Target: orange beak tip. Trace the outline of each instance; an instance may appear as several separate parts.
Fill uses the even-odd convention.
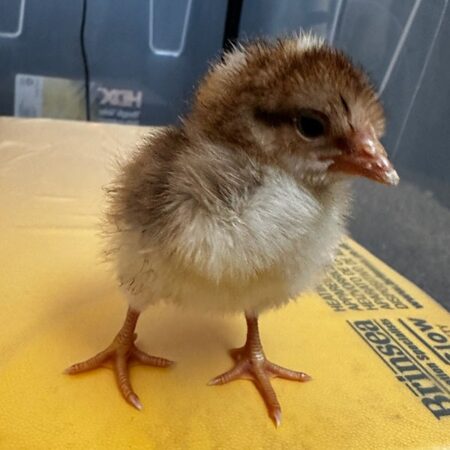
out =
[[[395,186],[399,184],[400,179],[396,171],[387,156],[384,148],[378,139],[373,133],[373,130],[357,131],[350,135],[339,138],[336,142],[336,147],[342,152],[334,158],[334,163],[332,170],[342,171],[351,175],[359,175],[387,185]]]

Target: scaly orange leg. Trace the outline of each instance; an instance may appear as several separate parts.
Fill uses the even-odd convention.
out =
[[[136,324],[140,314],[138,311],[129,308],[127,314],[124,324],[111,344],[103,351],[89,359],[71,366],[64,371],[68,374],[76,374],[96,369],[110,364],[116,376],[117,384],[122,395],[126,401],[139,410],[142,410],[142,404],[136,394],[133,390],[130,382],[128,368],[129,362],[133,359],[144,365],[160,367],[166,367],[172,365],[173,361],[162,358],[149,355],[137,348],[134,343],[137,337],[135,330]]]
[[[245,345],[241,348],[229,350],[231,355],[235,361],[235,366],[228,371],[212,379],[208,384],[213,385],[224,384],[237,379],[251,379],[259,390],[268,409],[269,414],[277,427],[281,424],[281,408],[273,388],[270,382],[271,378],[276,377],[303,382],[311,380],[310,376],[304,373],[291,370],[277,365],[267,360],[264,353],[260,339],[258,325],[258,319],[256,315],[246,313],[247,329],[247,339]]]

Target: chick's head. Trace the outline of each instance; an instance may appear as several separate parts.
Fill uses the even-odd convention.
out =
[[[186,120],[187,130],[212,141],[245,152],[269,164],[275,164],[291,172],[294,176],[312,183],[326,183],[351,175],[359,175],[388,184],[397,184],[398,176],[387,158],[386,153],[379,140],[384,131],[384,115],[382,107],[368,78],[362,70],[354,66],[348,57],[341,52],[328,46],[320,39],[308,34],[303,34],[293,38],[280,39],[275,42],[259,41],[235,48],[220,62],[212,66],[209,72],[198,88],[191,114]]]

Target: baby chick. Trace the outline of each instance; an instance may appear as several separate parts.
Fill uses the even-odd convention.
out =
[[[170,366],[171,361],[146,354],[136,347],[134,330],[140,313],[148,306],[162,300],[214,312],[245,313],[248,331],[245,346],[231,351],[235,364],[232,369],[212,379],[209,384],[222,384],[240,378],[251,378],[257,386],[276,425],[281,422],[281,408],[270,382],[271,376],[300,381],[309,381],[309,375],[281,367],[269,361],[264,354],[258,331],[258,316],[263,311],[283,305],[314,286],[331,263],[344,231],[349,201],[349,180],[357,175],[395,186],[399,179],[379,141],[384,129],[383,110],[366,75],[343,54],[312,35],[303,34],[298,37],[269,42],[260,41],[233,50],[211,69],[199,86],[191,111],[180,127],[169,127],[148,139],[122,168],[110,190],[110,207],[107,214],[109,252],[115,262],[118,278],[129,304],[126,320],[113,342],[107,349],[88,360],[71,366],[66,373],[75,374],[96,368],[108,361],[112,362],[122,396],[139,410],[142,406],[129,381],[128,364],[132,358],[145,365]]]

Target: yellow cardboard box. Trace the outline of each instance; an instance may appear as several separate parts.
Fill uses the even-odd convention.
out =
[[[143,349],[179,362],[169,370],[140,367],[131,368],[132,381],[145,407],[140,413],[125,403],[117,391],[112,372],[104,369],[72,378],[62,374],[63,368],[106,347],[121,324],[126,308],[108,268],[100,262],[100,238],[96,227],[103,204],[101,186],[110,179],[110,156],[129,151],[148,129],[133,127],[41,120],[1,119],[0,126],[0,449],[10,449],[388,449],[423,449],[450,448],[450,321],[448,313],[431,298],[348,238],[342,246],[335,266],[316,294],[305,295],[297,302],[262,316],[261,331],[266,353],[274,362],[310,373],[314,381],[302,384],[277,379],[273,382],[283,409],[283,424],[276,430],[254,386],[246,380],[209,388],[205,382],[231,366],[226,350],[242,344],[246,327],[242,317],[209,317],[164,306],[148,310],[138,324],[139,341]]]

